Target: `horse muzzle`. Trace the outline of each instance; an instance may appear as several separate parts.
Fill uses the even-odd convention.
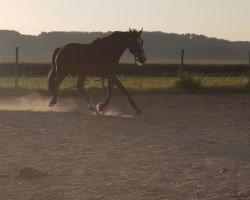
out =
[[[141,64],[145,64],[147,60],[147,58],[145,54],[145,52],[143,52],[137,56],[136,57],[136,61],[140,63]]]

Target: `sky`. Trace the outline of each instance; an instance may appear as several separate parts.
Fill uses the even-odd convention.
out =
[[[118,30],[122,31],[126,31],[130,28],[140,29],[143,27],[145,31],[160,31],[168,33],[174,33],[183,34],[188,33],[201,34],[210,37],[215,37],[235,41],[250,41],[250,0],[0,0],[0,29],[15,30],[23,34],[36,35],[40,34],[41,32],[60,31],[114,31]]]

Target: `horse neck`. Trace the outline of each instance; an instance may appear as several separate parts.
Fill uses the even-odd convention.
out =
[[[94,48],[94,51],[98,50],[101,53],[106,56],[106,58],[110,59],[111,60],[119,61],[122,55],[129,46],[129,33],[127,32],[119,32],[117,36],[109,40],[105,39],[104,41],[100,40],[93,43],[92,44]]]
[[[118,40],[114,42],[114,48],[113,46],[114,51],[117,55],[120,58],[125,51],[127,48],[128,50],[129,44],[129,33],[125,32],[122,32],[121,34],[121,38]]]

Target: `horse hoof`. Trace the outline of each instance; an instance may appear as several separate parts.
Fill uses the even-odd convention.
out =
[[[57,102],[50,101],[52,102],[49,103],[49,107],[53,107]]]
[[[100,103],[96,106],[96,110],[99,112],[103,111],[105,107],[105,105],[101,103]]]
[[[94,112],[98,112],[98,111],[95,107],[94,105],[88,105],[89,110]]]
[[[49,105],[49,107],[53,107],[55,104],[50,102]]]
[[[139,109],[135,109],[135,114],[137,115],[141,115],[142,113],[143,112]]]

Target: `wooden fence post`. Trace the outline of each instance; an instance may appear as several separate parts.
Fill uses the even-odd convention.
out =
[[[18,86],[18,57],[19,49],[20,48],[16,47],[15,56],[15,88],[19,87]]]
[[[184,69],[184,50],[182,50],[181,53],[181,65],[180,72],[182,73]]]
[[[249,52],[249,61],[248,66],[249,64],[248,68],[249,66],[248,73],[248,86],[250,86],[250,50]]]
[[[250,65],[250,50],[249,52],[249,67]]]

